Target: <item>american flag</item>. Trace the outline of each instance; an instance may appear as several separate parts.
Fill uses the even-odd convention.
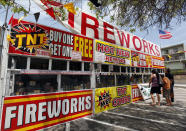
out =
[[[159,37],[162,39],[169,39],[173,36],[172,35],[170,32],[159,30]]]

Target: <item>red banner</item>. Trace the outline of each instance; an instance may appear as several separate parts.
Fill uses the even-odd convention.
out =
[[[143,98],[137,85],[132,85],[132,102],[137,102],[135,101],[143,100]]]
[[[72,59],[81,61],[93,61],[93,39],[78,35],[77,35],[64,31],[37,24],[24,21],[19,22],[21,23],[15,22],[13,22],[10,36],[8,36],[8,40],[10,41],[9,52],[10,53],[22,54],[27,55],[41,56],[58,58],[67,59]],[[14,19],[14,21],[19,21],[16,19]],[[74,57],[74,56],[78,56],[79,57]]]
[[[93,99],[92,94],[92,90],[85,90],[83,91],[76,91],[57,93],[44,94],[34,95],[21,96],[7,97],[4,98],[4,102],[2,116],[1,131],[10,131],[14,130],[19,131],[32,131],[37,130],[55,125],[76,119],[92,114],[92,105]]]

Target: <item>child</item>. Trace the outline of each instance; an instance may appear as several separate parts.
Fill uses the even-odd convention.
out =
[[[169,77],[162,76],[163,82],[164,83],[163,86],[163,95],[165,96],[167,104],[165,105],[170,106],[172,105],[170,95],[170,84],[171,84],[169,79],[167,78]]]

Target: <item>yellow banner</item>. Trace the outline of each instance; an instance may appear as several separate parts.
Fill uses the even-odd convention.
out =
[[[126,48],[108,43],[98,40],[95,40],[96,44],[95,50],[96,48],[95,57],[95,62],[101,63],[114,64],[118,65],[131,66],[131,50]]]
[[[131,103],[131,86],[129,85],[125,85],[127,86],[110,87],[106,88],[97,88],[95,91],[95,113],[103,112],[104,111],[118,107],[122,106],[123,105]]]

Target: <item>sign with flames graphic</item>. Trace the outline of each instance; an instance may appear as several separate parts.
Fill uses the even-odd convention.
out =
[[[83,61],[93,61],[93,39],[78,35],[68,32],[56,29],[41,25],[24,21],[21,21],[19,24],[17,19],[14,19],[14,23],[12,25],[11,32],[9,36],[7,38],[10,44],[9,49],[9,53],[19,54],[26,55],[30,55],[46,57],[51,57],[65,59],[69,59]],[[77,53],[78,59],[75,57]]]
[[[112,87],[104,88],[97,88],[95,91],[95,113],[103,112],[104,111],[118,107],[122,106],[123,105],[127,104],[131,102],[131,86],[129,85],[125,86]]]

